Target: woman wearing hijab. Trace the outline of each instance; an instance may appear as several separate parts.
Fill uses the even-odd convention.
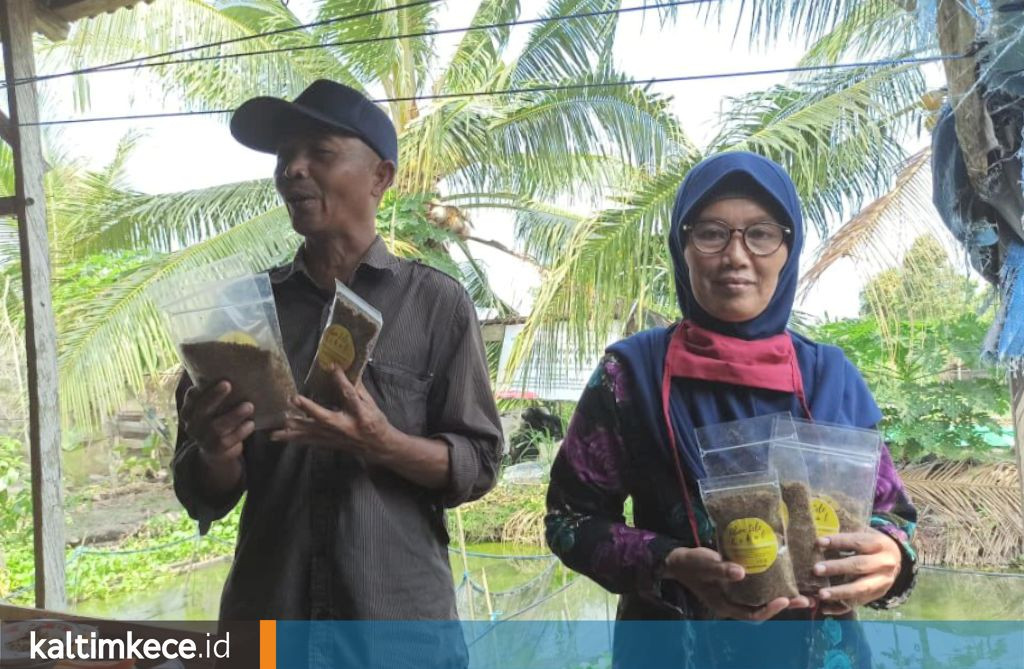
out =
[[[739,620],[853,618],[850,606],[893,607],[905,599],[915,581],[916,557],[909,540],[917,518],[886,448],[879,467],[871,528],[865,532],[835,535],[827,539],[830,549],[856,553],[850,557],[827,561],[817,567],[819,575],[851,577],[848,583],[824,589],[815,597],[780,598],[756,609],[735,604],[724,597],[722,584],[744,578],[744,570],[712,549],[715,535],[698,493],[697,481],[704,476],[694,431],[703,426],[781,412],[818,421],[861,428],[875,428],[882,415],[859,373],[838,348],[814,342],[786,329],[794,302],[804,230],[798,197],[789,175],[776,163],[748,152],[717,154],[696,166],[680,186],[672,213],[669,242],[682,321],[667,328],[644,331],[611,346],[584,391],[552,469],[546,523],[548,544],[566,565],[620,595],[619,620]],[[633,527],[624,523],[623,505],[627,497],[633,498]],[[851,666],[865,666],[850,657]]]

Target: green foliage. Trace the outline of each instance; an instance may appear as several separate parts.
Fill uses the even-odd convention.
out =
[[[85,301],[105,292],[122,281],[128,279],[132,273],[159,255],[150,251],[122,250],[90,255],[62,266],[54,279],[53,286],[53,303],[55,312],[64,313]]]
[[[990,321],[970,312],[948,321],[901,322],[885,337],[879,329],[879,321],[873,317],[827,323],[811,330],[812,338],[839,346],[862,373],[883,412],[882,427],[895,459],[914,462],[932,454],[952,458],[989,458],[993,453],[983,437],[984,429],[998,431],[1009,410],[1008,392],[1000,374],[983,366],[977,354]],[[968,368],[966,375],[962,368],[957,379],[958,364]]]
[[[8,538],[18,539],[30,535],[32,515],[29,465],[23,445],[17,440],[0,436],[0,536],[4,536],[4,545],[8,544]],[[4,582],[0,578],[0,593]],[[0,569],[3,555],[0,550]]]
[[[170,581],[179,573],[178,569],[220,557],[227,557],[233,555],[241,508],[240,502],[233,512],[213,525],[209,534],[201,538],[196,531],[196,524],[182,511],[151,518],[136,534],[108,548],[80,552],[76,558],[75,550],[69,551],[67,576],[69,599],[74,602],[90,599],[106,599],[144,590]]]
[[[112,599],[154,588],[169,582],[190,565],[232,555],[241,509],[241,502],[228,516],[215,523],[206,537],[197,536],[195,523],[182,511],[151,518],[134,534],[112,545],[100,547],[81,547],[68,549],[66,556],[67,566],[66,570],[69,601],[73,604],[88,599]],[[8,599],[17,604],[30,604],[32,600],[33,556],[31,532],[27,532],[9,543],[5,533],[6,565],[0,563],[0,598]]]
[[[528,484],[500,484],[496,488],[483,498],[461,507],[462,511],[463,526],[467,543],[502,542],[504,528],[515,515],[528,513],[541,514],[545,512],[544,486]]]
[[[455,277],[460,277],[461,273],[459,266],[452,258],[447,246],[455,241],[456,237],[452,232],[434,225],[427,219],[426,210],[429,202],[434,198],[428,194],[401,195],[396,190],[390,190],[385,195],[380,206],[379,231],[397,254],[414,259],[441,270]]]
[[[861,294],[861,315],[878,317],[883,320],[906,320],[913,321],[929,319],[950,320],[966,312],[978,310],[981,306],[981,291],[973,281],[951,265],[947,252],[935,237],[924,235],[915,240],[905,257],[901,267],[887,270],[879,274],[866,284]]]

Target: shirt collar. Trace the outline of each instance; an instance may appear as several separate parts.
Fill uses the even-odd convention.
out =
[[[400,260],[388,250],[387,246],[383,239],[378,234],[360,260],[357,270],[358,273],[360,267],[366,266],[379,271],[386,271],[394,273]],[[291,262],[270,271],[270,278],[273,283],[281,283],[300,273],[305,275],[311,279],[305,259],[305,241],[298,249]]]

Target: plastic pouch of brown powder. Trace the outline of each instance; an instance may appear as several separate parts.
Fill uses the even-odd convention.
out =
[[[170,301],[164,292],[158,301],[187,373],[197,386],[206,387],[226,379],[233,388],[221,406],[228,408],[243,402],[251,402],[254,406],[253,420],[257,430],[282,427],[286,415],[291,409],[290,400],[298,391],[284,350],[269,276],[264,273],[188,284],[189,292]]]
[[[382,315],[379,311],[348,288],[344,283],[337,281],[335,295],[326,326],[321,336],[315,358],[308,372],[304,385],[304,393],[316,401],[336,404],[336,389],[330,376],[332,367],[338,365],[353,385],[357,384],[370,358],[383,323]]]
[[[762,606],[779,597],[794,598],[798,593],[783,522],[781,491],[776,473],[772,470],[759,473],[707,478],[699,482],[702,499],[716,530],[717,545],[724,559],[741,565],[746,573],[744,579],[724,585],[726,597],[737,604],[755,607]]]

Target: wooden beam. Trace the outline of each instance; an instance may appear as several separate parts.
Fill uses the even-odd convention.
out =
[[[34,83],[14,85],[13,81],[33,78],[35,73],[32,37],[35,3],[31,0],[7,0],[0,3],[0,24],[15,172],[15,196],[17,209],[26,330],[30,445],[34,533],[36,606],[60,610],[66,606],[65,593],[64,513],[61,484],[60,428],[55,323],[52,305],[49,248],[43,181],[44,168],[40,128],[30,124],[38,121],[37,97]]]
[[[987,192],[984,183],[989,168],[988,153],[999,146],[994,133],[991,119],[986,110],[977,82],[977,59],[973,56],[943,61],[948,85],[950,103],[954,111],[956,132],[971,183],[977,192]],[[970,52],[976,37],[977,23],[960,0],[939,0],[936,17],[938,41],[943,56],[959,56]]]
[[[70,23],[80,19],[92,17],[102,13],[111,13],[122,8],[130,8],[141,1],[149,4],[153,0],[56,0],[49,5],[53,14]]]
[[[13,196],[9,196],[0,198],[0,217],[16,216],[19,210],[17,206],[17,198]]]
[[[1010,372],[1011,410],[1013,419],[1015,452],[1021,496],[1022,523],[1024,523],[1024,370],[1019,369]]]
[[[70,28],[70,23],[54,13],[40,2],[37,2],[35,9],[34,30],[43,35],[53,42],[59,42],[65,40],[68,36]]]

